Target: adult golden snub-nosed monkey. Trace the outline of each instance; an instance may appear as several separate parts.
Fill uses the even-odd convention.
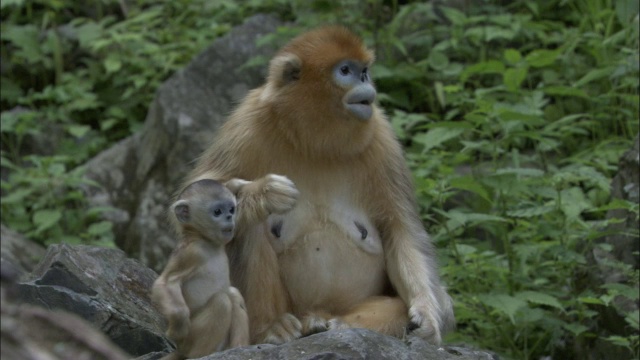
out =
[[[238,287],[245,299],[250,321],[251,343],[281,343],[313,332],[342,327],[363,327],[401,337],[407,330],[438,345],[444,332],[452,327],[454,322],[451,299],[440,282],[433,245],[420,220],[410,173],[404,161],[402,149],[382,111],[374,103],[376,91],[369,72],[374,57],[358,37],[343,27],[329,26],[300,35],[281,49],[270,62],[268,79],[264,85],[251,91],[218,132],[215,139],[186,180],[186,184],[202,179],[215,179],[225,183],[238,196],[237,238],[227,246],[230,255],[232,284]]]

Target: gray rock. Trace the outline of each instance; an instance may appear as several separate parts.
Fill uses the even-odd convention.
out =
[[[30,240],[24,236],[8,228],[2,223],[1,227],[0,260],[2,264],[3,272],[11,272],[13,278],[18,278],[30,272],[38,263],[45,253],[45,248],[41,245]]]
[[[50,309],[60,309],[75,313],[101,330],[115,343],[130,354],[137,356],[156,351],[163,351],[172,347],[163,335],[165,325],[164,320],[151,303],[148,294],[150,288],[157,275],[154,271],[145,267],[136,260],[128,258],[122,250],[91,246],[73,246],[62,244],[50,246],[43,260],[33,272],[29,281],[19,283],[17,287],[18,298],[24,302]]]
[[[256,39],[272,32],[281,24],[274,16],[258,15],[251,18],[216,41],[185,68],[172,76],[160,87],[150,108],[142,131],[120,142],[87,163],[87,177],[96,181],[100,186],[86,189],[92,204],[114,207],[114,211],[106,214],[106,218],[114,222],[114,231],[118,246],[130,255],[137,258],[157,271],[162,269],[175,242],[166,223],[165,212],[172,195],[187,172],[191,169],[193,160],[207,147],[215,131],[236,103],[252,88],[262,83],[266,75],[266,67],[252,68],[241,68],[250,59],[259,55],[270,56],[276,49],[255,47]]]
[[[414,337],[403,340],[387,336],[365,329],[345,329],[316,334],[278,346],[264,344],[232,349],[200,358],[204,360],[326,360],[342,359],[346,360],[367,359],[394,360],[492,360],[498,359],[491,354],[485,352],[468,350],[463,348],[451,349],[433,346],[421,339]]]
[[[76,315],[62,311],[51,311],[33,306],[21,306],[6,303],[3,299],[1,310],[2,321],[1,326],[1,335],[0,358],[9,360],[13,359],[28,360],[66,360],[70,359],[79,360],[123,360],[131,358],[114,344],[101,332]]]

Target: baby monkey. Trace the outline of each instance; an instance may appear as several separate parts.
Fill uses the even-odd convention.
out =
[[[174,215],[179,224],[180,240],[163,272],[154,283],[151,298],[168,321],[167,335],[177,346],[177,351],[169,355],[166,359],[196,358],[208,355],[214,352],[238,346],[249,345],[249,331],[248,318],[243,297],[238,290],[230,285],[229,265],[225,245],[232,240],[234,233],[236,206],[236,198],[226,187],[217,181],[206,179],[192,183],[184,189],[172,206],[170,216]]]

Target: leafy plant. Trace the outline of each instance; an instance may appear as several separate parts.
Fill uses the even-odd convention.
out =
[[[329,22],[345,23],[359,32],[376,51],[378,59],[372,71],[379,92],[379,100],[406,149],[406,159],[413,172],[423,220],[440,251],[442,274],[454,299],[458,328],[447,340],[467,342],[514,359],[581,358],[597,343],[609,343],[612,355],[640,356],[638,314],[624,304],[638,304],[638,269],[614,259],[610,246],[598,240],[611,233],[607,226],[620,220],[605,217],[608,210],[623,209],[638,217],[638,204],[611,198],[609,187],[620,157],[639,130],[638,0],[576,0],[444,2],[357,0],[329,1],[217,1],[195,0],[126,2],[103,0],[87,5],[78,2],[12,0],[1,2],[2,109],[2,222],[40,242],[112,242],[110,227],[98,214],[109,209],[89,208],[80,187],[86,184],[81,165],[97,152],[139,128],[156,88],[204,47],[248,15],[260,11],[277,13],[297,23],[259,41],[277,42],[311,26]],[[601,285],[589,277],[603,264],[621,274],[623,281]],[[602,325],[602,313],[620,313],[619,333],[608,332]],[[265,65],[265,58],[252,60],[244,66]],[[591,258],[594,253],[603,254],[597,266]],[[639,237],[631,228],[627,236]]]
[[[182,67],[198,52],[248,14],[258,9],[257,5],[238,6],[233,2],[211,2],[200,0],[123,2],[112,0],[102,0],[89,5],[79,2],[63,2],[50,0],[24,1],[2,1],[1,50],[3,69],[0,79],[2,120],[2,164],[3,171],[2,186],[2,221],[39,242],[48,243],[62,241],[112,243],[111,225],[96,215],[105,209],[90,209],[80,188],[84,183],[81,164],[112,143],[136,131],[141,125],[157,88],[165,78]]]
[[[587,256],[594,247],[604,248],[593,240],[604,236],[607,224],[617,221],[604,219],[605,209],[620,207],[637,214],[637,204],[610,199],[609,188],[620,154],[629,147],[631,138],[638,132],[638,20],[624,11],[633,2],[541,2],[519,1],[505,7],[492,3],[460,9],[419,2],[403,5],[383,31],[383,60],[373,70],[393,125],[407,149],[407,160],[412,167],[425,222],[442,250],[443,274],[456,302],[458,329],[448,340],[469,342],[494,350],[510,358],[525,359],[578,356],[571,347],[601,338],[638,356],[637,322],[625,315],[628,336],[599,334],[599,307],[616,307],[607,300],[623,298],[637,303],[637,279],[629,265],[615,263],[630,275],[627,283],[617,284],[624,290],[613,294],[611,289],[578,286],[577,275],[595,271]]]

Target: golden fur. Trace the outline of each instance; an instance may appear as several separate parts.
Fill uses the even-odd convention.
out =
[[[201,357],[225,349],[249,344],[249,332],[248,317],[243,297],[237,289],[231,286],[230,282],[228,258],[224,246],[232,237],[236,200],[232,193],[221,184],[213,181],[205,180],[190,185],[179,197],[178,201],[171,206],[171,215],[180,225],[180,242],[174,251],[166,267],[153,284],[151,295],[153,301],[168,321],[167,335],[177,346],[176,352],[168,355],[163,360]],[[225,205],[225,214],[212,218],[211,207]],[[185,210],[185,217],[178,222],[176,208],[182,206]]]
[[[436,268],[434,249],[418,215],[410,174],[405,164],[401,147],[381,110],[373,104],[373,116],[365,121],[356,118],[343,107],[342,99],[346,90],[332,80],[332,69],[340,60],[351,59],[367,67],[375,58],[358,37],[342,27],[324,27],[299,36],[279,51],[271,61],[267,84],[251,91],[218,132],[215,141],[199,160],[195,169],[186,179],[186,184],[204,178],[243,184],[236,192],[239,200],[238,234],[229,247],[232,283],[244,294],[249,315],[252,342],[284,342],[309,332],[347,326],[369,328],[400,337],[410,321],[418,328],[413,332],[435,343],[440,343],[442,333],[454,324],[450,298],[441,285]]]

